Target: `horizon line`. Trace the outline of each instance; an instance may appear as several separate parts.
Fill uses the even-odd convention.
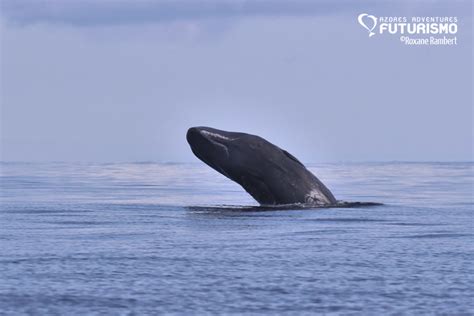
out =
[[[24,160],[0,160],[0,164],[42,164],[51,163],[74,164],[203,164],[199,161],[169,161],[147,160],[123,161],[90,161],[80,160],[76,161],[60,160],[30,160],[32,161]],[[305,164],[334,164],[355,163],[353,164],[362,163],[474,163],[474,160],[341,160],[337,161],[325,161],[303,162]]]

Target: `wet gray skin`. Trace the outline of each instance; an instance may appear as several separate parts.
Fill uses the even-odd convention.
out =
[[[186,138],[194,154],[205,163],[225,176],[241,185],[252,197],[262,205],[302,204],[316,206],[327,206],[336,205],[337,201],[328,188],[297,159],[286,151],[258,136],[239,132],[229,132],[207,127],[193,127],[188,130]]]

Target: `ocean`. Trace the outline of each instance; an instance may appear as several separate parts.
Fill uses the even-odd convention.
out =
[[[410,315],[436,314],[453,315],[474,315],[474,282],[473,203],[474,163],[355,163],[307,164],[309,168],[327,185],[339,200],[377,202],[385,205],[358,208],[286,209],[261,208],[242,188],[203,164],[145,163],[5,163],[0,164],[0,314],[70,315],[221,314],[249,314]]]

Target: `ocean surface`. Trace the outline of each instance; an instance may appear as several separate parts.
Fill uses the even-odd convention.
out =
[[[0,224],[0,314],[72,315],[97,314],[123,315],[164,314],[300,314],[425,315],[474,315],[474,262],[473,199],[474,163],[385,163],[309,164],[309,168],[325,183],[339,200],[382,202],[382,206],[350,208],[263,210],[237,185],[201,163],[189,164],[127,163],[123,164],[1,163]]]

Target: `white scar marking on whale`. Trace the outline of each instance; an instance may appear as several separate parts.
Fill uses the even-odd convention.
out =
[[[224,140],[230,141],[234,140],[234,139],[218,134],[203,130],[204,131],[201,131],[202,134],[212,137]]]
[[[329,204],[330,202],[327,197],[318,190],[316,189],[312,189],[305,197],[305,202],[309,204],[324,205]]]
[[[201,133],[206,136],[208,136],[208,139],[214,144],[218,146],[219,146],[225,150],[227,157],[229,157],[229,152],[227,146],[218,142],[212,139],[220,139],[230,141],[236,140],[219,134],[210,132],[208,131],[202,130]]]

